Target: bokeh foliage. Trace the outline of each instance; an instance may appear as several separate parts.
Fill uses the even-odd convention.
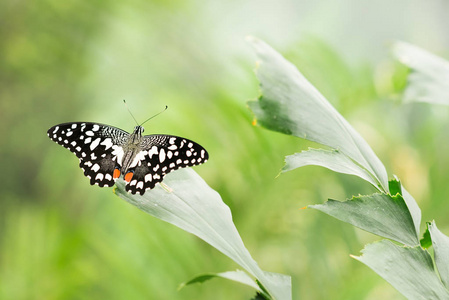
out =
[[[0,156],[2,168],[0,198],[0,299],[152,299],[251,299],[253,290],[231,282],[216,280],[177,291],[178,285],[200,273],[233,270],[235,264],[200,240],[170,225],[150,217],[117,198],[110,189],[91,187],[80,171],[74,156],[49,141],[45,131],[54,124],[70,121],[98,121],[131,130],[134,124],[122,105],[122,99],[126,99],[140,121],[168,105],[170,110],[146,125],[146,132],[178,134],[196,140],[207,148],[211,156],[210,162],[195,169],[231,208],[234,221],[249,251],[262,269],[292,275],[294,299],[372,299],[401,297],[395,290],[363,265],[351,259],[347,253],[357,254],[361,246],[377,238],[313,210],[299,210],[306,205],[373,192],[366,182],[316,167],[305,167],[275,179],[283,165],[283,157],[314,144],[251,126],[252,117],[244,103],[259,96],[253,72],[254,58],[244,44],[245,34],[258,35],[269,42],[263,27],[247,26],[237,37],[228,34],[227,28],[235,28],[242,24],[226,18],[238,14],[241,3],[213,5],[197,1],[154,1],[132,0],[125,3],[101,0],[87,2],[44,0],[36,2],[7,0],[0,3]],[[425,220],[436,219],[441,232],[448,232],[447,208],[449,157],[447,108],[420,104],[400,105],[400,97],[407,71],[385,55],[381,62],[348,62],[345,55],[322,39],[290,35],[289,43],[278,50],[293,62],[370,144],[391,173],[398,175],[419,203]],[[256,5],[248,0],[245,12]],[[283,2],[285,12],[290,7]]]

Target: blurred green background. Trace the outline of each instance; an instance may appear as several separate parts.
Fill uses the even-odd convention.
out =
[[[449,127],[448,108],[421,104],[401,105],[400,96],[407,72],[388,55],[388,43],[396,39],[414,43],[444,57],[449,57],[448,17],[449,5],[446,1],[379,1],[371,2],[352,0],[324,1],[263,0],[217,1],[157,1],[131,0],[126,2],[102,0],[84,1],[19,1],[5,0],[0,2],[0,157],[1,161],[0,218],[0,299],[249,299],[254,293],[249,288],[219,279],[177,290],[180,283],[204,272],[222,272],[239,268],[231,260],[194,236],[143,213],[114,195],[110,189],[91,186],[80,170],[76,156],[47,139],[46,130],[57,123],[72,121],[96,121],[132,131],[134,122],[121,102],[125,98],[138,120],[144,120],[168,105],[169,111],[146,124],[146,133],[168,133],[187,137],[201,143],[210,152],[210,162],[195,169],[222,197],[233,213],[233,218],[247,248],[263,270],[292,275],[293,299],[403,299],[401,295],[365,266],[349,257],[377,238],[316,211],[299,209],[307,205],[324,202],[328,198],[343,200],[355,194],[375,192],[368,184],[354,177],[336,174],[320,167],[306,167],[275,178],[282,166],[284,156],[316,144],[251,126],[252,116],[245,103],[259,95],[254,74],[255,58],[244,38],[250,34],[265,40],[292,61],[366,139],[392,174],[397,174],[421,206],[424,221],[435,219],[442,232],[449,233],[447,198],[449,194]]]

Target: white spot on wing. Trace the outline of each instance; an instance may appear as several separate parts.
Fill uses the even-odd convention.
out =
[[[152,174],[148,174],[146,175],[145,176],[145,181],[147,182],[151,182],[152,180]]]
[[[101,138],[98,138],[94,140],[90,145],[90,149],[93,150],[98,146],[101,140]]]
[[[98,164],[94,164],[91,169],[92,171],[97,172],[99,171],[100,167]]]
[[[149,157],[152,158],[153,155],[158,154],[158,148],[155,146],[153,146],[148,152]]]
[[[59,126],[56,126],[54,129],[53,133],[55,133],[59,130]]]
[[[144,183],[142,181],[138,182],[138,184],[136,186],[137,189],[143,189]]]
[[[102,143],[101,141],[101,145],[104,145],[106,150],[113,146],[113,144],[111,138],[106,138]]]
[[[167,158],[170,159],[172,158],[173,154],[173,152],[171,151],[167,151]]]
[[[136,167],[137,165],[141,165],[141,163],[145,158],[145,157],[148,153],[148,151],[139,151],[141,152],[137,153],[129,167]]]
[[[95,178],[95,180],[100,180],[101,182],[104,178],[104,175],[102,173],[98,173]]]
[[[99,125],[95,124],[94,123],[92,130],[94,131],[98,131],[100,129]]]
[[[105,178],[106,180],[111,181],[113,179],[111,175],[109,174],[105,174]]]
[[[165,154],[165,150],[162,148],[159,153],[159,159],[160,163],[163,163],[164,162],[166,157]]]
[[[121,165],[122,165],[122,161],[124,153],[123,148],[119,146],[115,145],[113,145],[112,148],[114,149],[112,153],[113,155],[117,157],[117,163]]]

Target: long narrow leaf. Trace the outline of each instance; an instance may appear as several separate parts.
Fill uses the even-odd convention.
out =
[[[368,196],[359,196],[343,202],[330,200],[323,204],[313,205],[307,206],[319,210],[340,220],[377,235],[394,240],[409,246],[415,246],[419,244],[418,234],[415,230],[414,222],[405,202],[401,195],[393,196],[386,194],[375,194]]]
[[[428,252],[424,250],[419,246],[411,248],[399,246],[387,240],[381,241],[368,245],[362,250],[363,256],[352,256],[365,264],[373,270],[409,299],[424,299],[428,300],[432,299],[436,300],[449,299],[449,292],[442,284],[435,271],[431,257]]]
[[[387,192],[387,174],[385,168],[368,144],[319,92],[316,88],[312,86],[296,67],[286,60],[278,53],[265,43],[254,38],[249,38],[251,43],[255,50],[258,58],[258,66],[256,74],[260,84],[262,94],[258,100],[247,103],[255,115],[258,123],[268,129],[314,141],[340,151],[353,160],[370,174],[374,181],[379,184],[374,185],[382,191]]]
[[[347,156],[343,153],[337,150],[309,149],[310,150],[287,156],[285,159],[286,163],[281,172],[286,172],[303,166],[314,165],[324,167],[336,172],[353,175],[357,176],[369,182],[375,186],[377,184],[366,170],[362,168]]]
[[[428,227],[431,236],[432,242],[435,252],[435,263],[443,283],[449,290],[449,237],[445,235],[439,230],[433,221]]]
[[[449,62],[416,46],[403,42],[396,42],[393,46],[393,53],[400,62],[411,68],[411,73],[408,77],[408,84],[403,96],[404,102],[424,102],[449,105]]]
[[[240,270],[232,271],[218,273],[211,273],[199,275],[185,283],[181,284],[180,288],[183,288],[184,286],[196,283],[202,283],[208,280],[215,278],[223,278],[237,282],[238,282],[253,288],[258,292],[263,294],[263,291],[252,278],[248,276],[248,274]]]
[[[199,237],[232,259],[260,282],[274,299],[291,299],[291,285],[289,276],[278,274],[274,277],[271,273],[262,271],[246,249],[233,223],[230,209],[223,202],[219,194],[208,186],[196,172],[191,169],[181,169],[169,174],[164,178],[164,182],[172,191],[168,191],[160,186],[156,186],[153,190],[146,192],[143,196],[130,194],[124,190],[125,183],[121,180],[117,182],[116,194],[128,202],[136,206],[147,213],[172,224]]]

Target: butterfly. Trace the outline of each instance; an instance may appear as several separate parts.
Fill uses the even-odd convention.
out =
[[[198,165],[207,161],[209,157],[207,151],[200,145],[186,138],[171,135],[157,134],[143,136],[144,129],[141,125],[136,126],[131,134],[119,128],[103,124],[87,122],[72,122],[55,125],[46,132],[50,139],[74,153],[79,159],[79,167],[84,170],[84,175],[90,179],[90,184],[109,187],[113,186],[116,180],[122,176],[126,183],[125,190],[134,194],[143,195],[146,190],[154,188],[157,183],[162,182],[164,176],[170,172],[180,168]]]

